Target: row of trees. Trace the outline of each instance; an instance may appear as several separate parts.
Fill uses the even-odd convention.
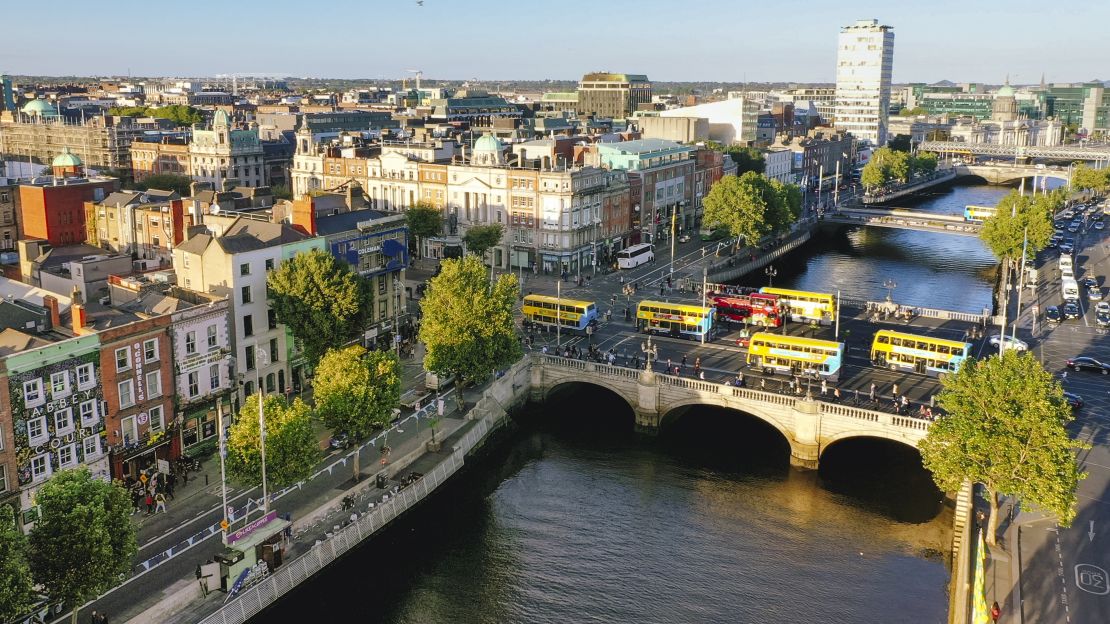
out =
[[[767,178],[761,174],[750,171],[738,176],[728,176],[715,183],[705,197],[703,221],[710,228],[725,227],[730,234],[747,245],[755,244],[765,236],[786,231],[800,217],[802,208],[802,197],[800,189],[794,185]]]
[[[1110,169],[1095,169],[1083,163],[1077,163],[1072,172],[1072,186],[1077,189],[1099,193],[1103,192],[1110,188]]]
[[[152,117],[169,119],[179,126],[189,126],[203,121],[203,115],[201,111],[193,107],[185,105],[170,105],[162,107],[146,107],[142,106],[132,107],[110,107],[108,113],[112,115],[135,117]]]
[[[707,141],[707,147],[716,151],[726,153],[737,166],[737,175],[742,175],[747,172],[764,173],[766,167],[764,152],[757,148],[738,145],[724,145],[715,141]]]
[[[996,206],[996,213],[984,221],[980,237],[996,257],[1009,265],[1020,261],[1025,239],[1028,235],[1028,255],[1032,257],[1047,246],[1054,231],[1053,216],[1062,206],[1066,198],[1066,191],[1058,189],[1050,193],[1033,196],[1024,196],[1013,190],[1002,198]]]
[[[17,525],[12,507],[0,505],[0,621],[6,622],[26,613],[35,601],[35,591],[40,588],[53,601],[61,601],[74,610],[70,622],[77,623],[77,607],[119,583],[130,570],[137,548],[135,530],[131,520],[132,503],[128,494],[121,485],[93,478],[86,467],[57,473],[36,491],[35,502],[39,510],[39,516],[29,536],[25,536]]]
[[[928,174],[935,171],[938,163],[938,158],[936,154],[929,152],[921,152],[916,155],[905,152],[884,147],[874,152],[869,162],[863,169],[861,175],[861,182],[865,188],[874,188],[883,186],[893,181],[902,182],[907,182],[917,174]]]

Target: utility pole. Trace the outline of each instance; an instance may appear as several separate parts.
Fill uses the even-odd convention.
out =
[[[226,471],[225,464],[227,451],[226,446],[226,435],[223,423],[223,408],[222,401],[218,396],[217,401],[217,422],[219,441],[219,447],[221,478],[222,511],[221,516],[224,519],[221,521],[222,537],[223,543],[227,545],[227,535],[229,525],[226,480]]]
[[[1022,253],[1017,286],[1018,287],[1017,302],[1017,309],[1015,314],[1014,325],[1012,331],[1012,337],[1016,342],[1016,335],[1018,323],[1021,313],[1021,305],[1023,285],[1025,269],[1025,260],[1028,242],[1027,231],[1026,227],[1024,234]]]
[[[561,275],[557,280],[557,298],[556,315],[557,337],[557,348],[561,348]]]
[[[707,267],[703,266],[703,279],[701,292],[702,296],[702,307],[707,308]],[[705,344],[706,336],[709,330],[708,326],[702,334],[701,339],[702,346]],[[709,316],[709,324],[712,325],[712,313]]]

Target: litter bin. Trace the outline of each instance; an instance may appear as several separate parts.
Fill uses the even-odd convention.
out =
[[[376,477],[376,484],[379,489],[385,489],[387,486],[387,479],[385,473],[379,473]]]

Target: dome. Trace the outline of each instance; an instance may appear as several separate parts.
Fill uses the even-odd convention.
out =
[[[64,168],[73,167],[81,167],[83,164],[79,157],[69,151],[68,147],[63,148],[63,152],[53,159],[52,163],[52,167],[60,167]]]
[[[503,151],[503,145],[496,137],[489,133],[486,133],[477,140],[474,145],[474,152],[493,152],[499,154]]]
[[[998,89],[996,93],[996,97],[1013,97],[1015,93],[1014,89],[1007,83]]]
[[[29,102],[21,109],[24,114],[35,116],[52,116],[57,115],[56,109],[47,101],[40,99],[34,99]]]

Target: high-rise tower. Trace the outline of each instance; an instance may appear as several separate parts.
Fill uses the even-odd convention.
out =
[[[876,147],[886,143],[891,90],[894,35],[892,26],[879,25],[877,20],[859,20],[853,25],[842,27],[839,35],[837,57],[835,123],[836,127],[849,131],[858,139],[871,141]]]

